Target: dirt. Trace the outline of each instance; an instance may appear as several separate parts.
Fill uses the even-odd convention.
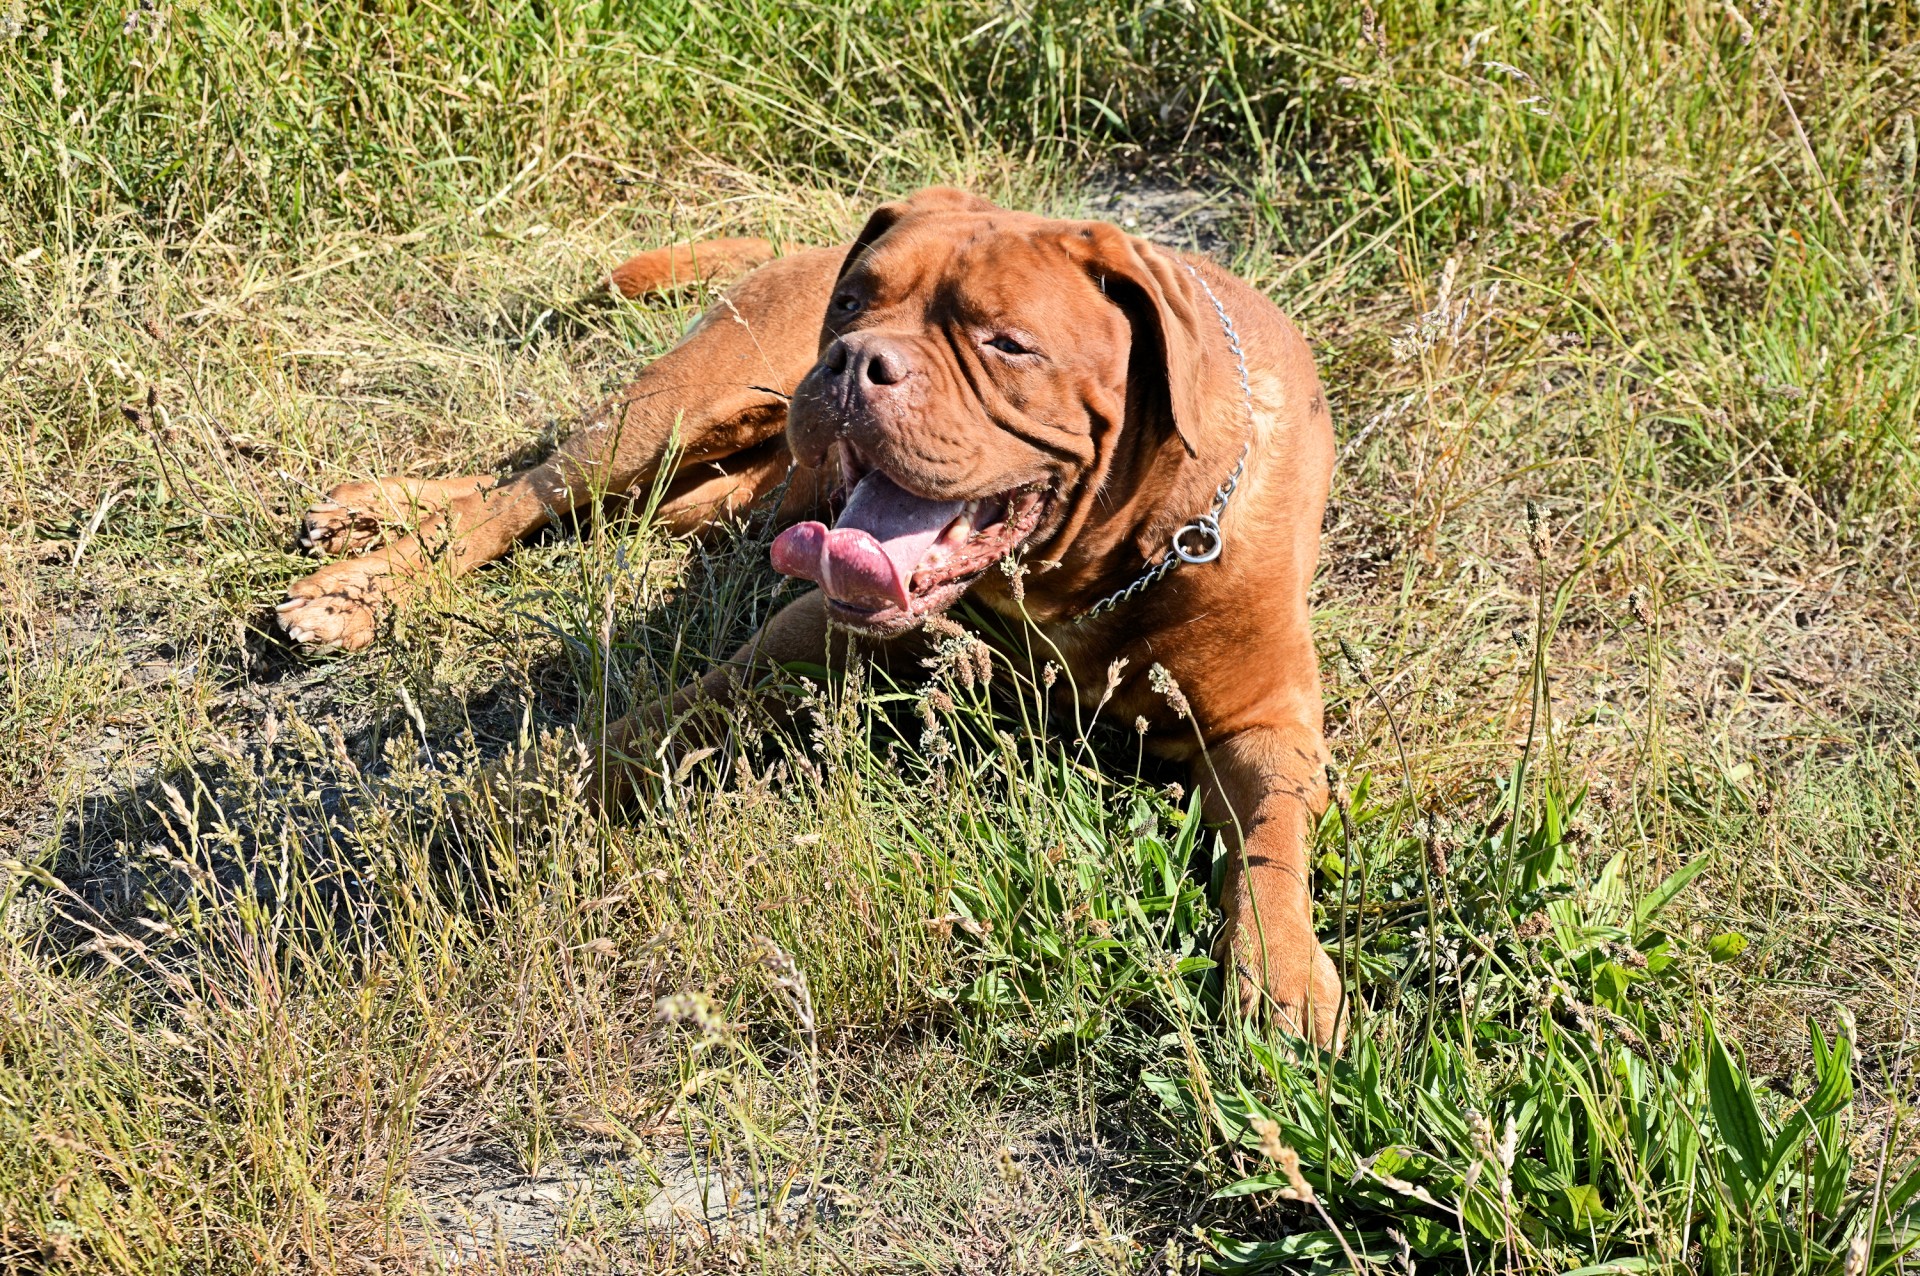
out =
[[[1085,200],[1088,215],[1115,223],[1123,229],[1169,247],[1217,255],[1231,246],[1233,223],[1241,211],[1242,200],[1232,191],[1207,189],[1181,183],[1161,175],[1134,173],[1118,175],[1094,186]]]
[[[532,1257],[560,1248],[574,1237],[665,1233],[696,1247],[763,1239],[816,1218],[828,1221],[838,1212],[831,1195],[805,1180],[782,1184],[755,1183],[751,1171],[678,1148],[647,1156],[575,1147],[537,1174],[520,1173],[506,1149],[484,1150],[442,1163],[443,1173],[424,1175],[414,1185],[421,1218],[417,1240],[429,1258],[451,1267],[490,1257]]]
[[[635,1256],[713,1251],[728,1271],[760,1252],[802,1241],[816,1257],[820,1249],[869,1255],[888,1250],[947,1271],[1003,1271],[1008,1257],[1035,1233],[1056,1237],[1061,1224],[1083,1235],[1067,1242],[1059,1257],[1103,1246],[1129,1252],[1133,1242],[1104,1221],[1104,1213],[1124,1191],[1115,1150],[1075,1133],[1041,1130],[1015,1134],[990,1123],[948,1148],[931,1149],[879,1170],[865,1154],[813,1179],[707,1156],[686,1146],[641,1153],[615,1145],[573,1145],[537,1174],[521,1173],[507,1148],[476,1149],[417,1168],[413,1188],[419,1212],[409,1237],[430,1261],[454,1270],[481,1263],[528,1264],[550,1259],[613,1261],[618,1270],[646,1270],[632,1265]]]

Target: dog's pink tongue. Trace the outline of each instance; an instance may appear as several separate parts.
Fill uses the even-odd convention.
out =
[[[781,573],[814,581],[834,600],[870,611],[889,606],[907,608],[911,598],[909,585],[913,572],[942,531],[961,511],[963,502],[927,500],[905,491],[876,470],[860,480],[835,526],[830,531],[817,521],[799,524],[782,533],[771,545],[772,564]]]

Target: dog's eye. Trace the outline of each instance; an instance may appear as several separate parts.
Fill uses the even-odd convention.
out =
[[[1012,338],[1004,335],[1000,335],[988,340],[985,344],[1003,353],[1011,355],[1017,355],[1031,353],[1028,349]]]
[[[858,297],[850,294],[842,294],[833,300],[833,308],[838,312],[844,314],[850,314],[860,309],[861,303]]]

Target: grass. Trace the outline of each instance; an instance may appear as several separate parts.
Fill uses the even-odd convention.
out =
[[[449,1251],[443,1203],[599,1165],[601,1190],[558,1209],[536,1249],[503,1232],[457,1250],[473,1270],[1022,1270],[1897,1271],[1912,1266],[1920,830],[1920,460],[1915,207],[1920,15],[1910,4],[832,4],[225,4],[0,8],[0,588],[6,657],[0,756],[0,1266],[82,1272],[415,1269]],[[607,824],[578,808],[574,729],[678,682],[775,605],[761,530],[687,546],[634,521],[559,528],[492,570],[441,587],[364,657],[305,663],[272,639],[267,609],[305,564],[288,550],[293,519],[316,492],[348,477],[489,470],[537,453],[679,333],[698,307],[617,310],[556,334],[529,321],[633,250],[709,233],[831,242],[880,199],[932,180],[1067,214],[1098,210],[1179,245],[1197,237],[1301,320],[1319,356],[1343,443],[1316,602],[1333,748],[1349,797],[1318,843],[1322,932],[1361,994],[1345,1051],[1319,1057],[1230,1018],[1205,967],[1212,840],[1158,773],[1139,777],[1130,734],[1042,720],[1013,669],[968,686],[959,655],[923,685],[819,687],[814,731],[775,730],[663,780],[636,818]],[[693,1163],[782,1206],[768,1232],[648,1230],[648,1178]],[[514,750],[556,795],[552,820],[499,812],[479,845],[436,834],[479,766]]]

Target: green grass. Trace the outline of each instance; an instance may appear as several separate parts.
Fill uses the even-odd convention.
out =
[[[473,1159],[533,1174],[606,1157],[620,1188],[580,1207],[544,1251],[469,1256],[474,1270],[1069,1271],[1342,1270],[1896,1272],[1914,1235],[1916,942],[1920,940],[1920,300],[1914,232],[1920,14],[1911,4],[762,4],[227,4],[0,8],[0,740],[0,1267],[108,1273],[434,1267],[431,1201]],[[267,608],[306,564],[287,549],[296,512],[343,478],[493,469],[546,447],[681,331],[695,308],[624,309],[527,340],[527,319],[639,248],[721,232],[830,243],[878,200],[935,180],[1060,214],[1102,207],[1178,244],[1209,214],[1221,257],[1298,317],[1319,355],[1343,443],[1316,602],[1333,750],[1352,800],[1321,829],[1318,920],[1360,997],[1342,1053],[1305,1053],[1224,1012],[1206,960],[1212,839],[1131,741],[1041,719],[1013,669],[969,687],[957,659],[922,685],[821,688],[812,731],[763,729],[740,758],[705,758],[613,824],[580,809],[574,730],[683,680],[775,605],[762,534],[682,546],[633,521],[566,527],[430,597],[363,657],[304,663],[271,639]],[[645,1172],[691,1150],[770,1196],[803,1185],[830,1202],[762,1235],[703,1243],[639,1230]],[[553,818],[498,813],[463,844],[443,836],[447,806],[503,751],[529,752]]]

